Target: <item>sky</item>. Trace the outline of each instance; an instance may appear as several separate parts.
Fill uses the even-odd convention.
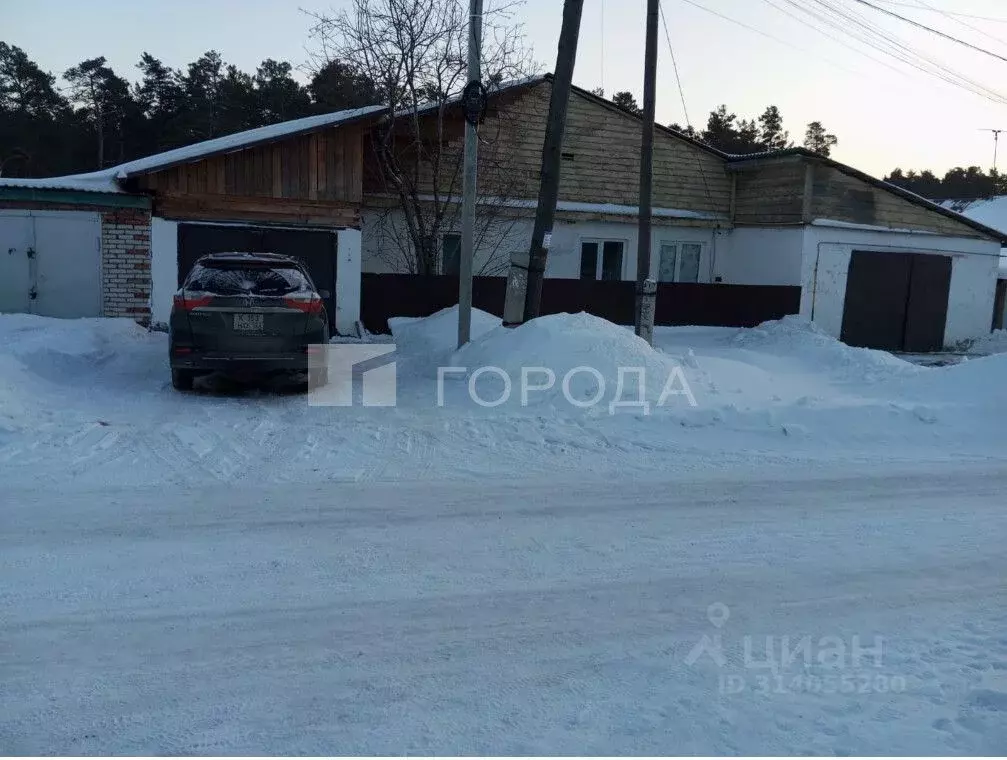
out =
[[[921,30],[850,0],[833,0],[895,36],[908,47],[993,91],[987,99],[907,66],[794,9],[793,0],[662,0],[689,119],[685,115],[664,30],[659,37],[657,121],[704,125],[709,112],[722,102],[741,117],[754,118],[770,104],[778,106],[793,140],[801,142],[807,122],[819,119],[840,141],[832,156],[880,177],[896,167],[943,171],[955,165],[993,165],[993,135],[983,129],[1007,128],[1007,62]],[[133,80],[141,53],[145,51],[180,69],[209,49],[217,49],[226,61],[250,72],[265,58],[287,60],[296,66],[309,59],[311,17],[304,11],[329,12],[347,6],[350,0],[51,0],[0,0],[0,39],[22,48],[44,68],[57,75],[83,59],[104,55],[119,74]],[[642,97],[645,0],[585,0],[574,82],[585,88],[603,87],[608,95],[623,89]],[[1007,0],[870,0],[878,5],[1007,58]],[[562,12],[562,0],[527,0],[513,14],[543,71],[553,70]],[[796,0],[796,4],[821,13],[820,0]],[[1004,137],[1002,170],[1007,162],[1007,132]],[[505,0],[484,0],[489,7]]]

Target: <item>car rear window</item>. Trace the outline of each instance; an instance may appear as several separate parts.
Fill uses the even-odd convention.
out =
[[[199,291],[223,296],[240,295],[279,296],[297,292],[310,292],[313,288],[301,271],[293,267],[257,266],[240,265],[236,266],[215,266],[195,265],[186,281],[185,288],[192,291]]]

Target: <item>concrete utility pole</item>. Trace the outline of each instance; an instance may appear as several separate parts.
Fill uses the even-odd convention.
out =
[[[656,284],[650,277],[651,249],[652,185],[656,82],[659,0],[648,0],[646,25],[645,64],[640,175],[636,313],[635,320],[635,333],[651,344],[653,338],[654,316],[656,305]]]
[[[470,338],[472,299],[472,277],[474,253],[474,238],[477,183],[477,164],[478,142],[477,127],[480,114],[466,113],[464,152],[462,228],[459,268],[459,304],[458,347],[465,345]],[[475,89],[481,91],[481,48],[483,0],[470,0],[470,10],[467,69],[468,77],[467,95]]]
[[[527,284],[524,301],[523,320],[505,307],[505,323],[531,320],[539,315],[543,280],[558,197],[562,145],[583,7],[583,0],[565,0],[548,116],[542,156],[541,180],[537,210],[528,260]],[[521,266],[519,262],[512,262],[512,268]],[[512,276],[511,281],[520,279]]]

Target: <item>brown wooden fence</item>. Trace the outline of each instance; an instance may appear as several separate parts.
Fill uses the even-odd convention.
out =
[[[656,325],[704,325],[746,327],[799,312],[800,287],[679,283],[659,283],[657,297]],[[424,317],[458,302],[458,277],[364,273],[362,277],[361,318],[366,328],[373,333],[388,333],[387,318],[395,316]],[[589,312],[618,324],[632,325],[635,299],[635,283],[630,281],[598,281],[571,279],[546,279],[543,285],[542,314]],[[475,277],[473,284],[473,307],[502,317],[506,284],[505,277]]]

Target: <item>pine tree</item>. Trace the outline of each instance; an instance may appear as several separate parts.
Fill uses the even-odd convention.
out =
[[[315,110],[319,112],[330,112],[381,104],[385,99],[376,83],[363,74],[356,71],[349,65],[333,59],[320,68],[312,77],[308,90],[314,102]]]
[[[763,149],[769,151],[785,149],[792,146],[789,140],[789,133],[783,129],[783,120],[778,108],[774,105],[768,107],[759,118],[759,141],[762,145]]]
[[[804,147],[820,155],[827,157],[831,154],[831,149],[838,143],[838,138],[834,135],[828,133],[820,121],[813,121],[807,125],[806,133],[804,143]]]
[[[642,113],[642,110],[636,101],[634,95],[628,91],[616,92],[612,98],[612,102],[631,113],[638,114]]]
[[[134,117],[134,103],[131,96],[128,83],[108,68],[104,56],[86,60],[64,72],[64,78],[70,85],[71,101],[80,107],[82,116],[93,128],[97,142],[97,164],[99,168],[105,166],[109,158],[108,148],[114,140],[118,142],[119,152],[117,159],[125,154],[123,135],[124,122]]]
[[[308,91],[291,76],[292,68],[289,63],[266,58],[259,66],[254,79],[254,83],[258,106],[264,120],[268,123],[280,122],[309,115],[311,108],[311,100]]]
[[[209,51],[195,61],[189,64],[188,69],[182,80],[184,97],[185,130],[189,142],[213,138],[223,133],[220,126],[221,86],[225,75],[223,62],[219,53],[215,51]]]

